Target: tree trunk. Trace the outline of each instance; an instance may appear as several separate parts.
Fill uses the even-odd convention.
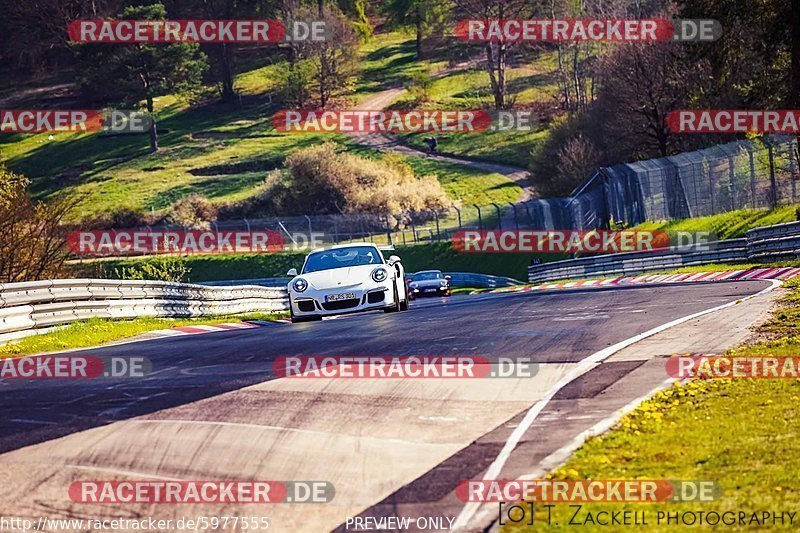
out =
[[[159,147],[158,144],[158,138],[157,125],[156,118],[154,113],[153,98],[149,95],[146,100],[147,104],[147,109],[151,117],[150,136],[150,152],[153,153],[157,152]]]
[[[222,43],[220,46],[220,56],[222,92],[222,96],[223,100],[228,101],[234,100],[236,96],[236,92],[234,88],[234,75],[232,52],[228,44]]]
[[[417,2],[417,11],[415,19],[416,33],[416,59],[420,61],[423,57],[423,52],[422,48],[423,42],[423,22],[424,16],[423,11],[422,2]]]

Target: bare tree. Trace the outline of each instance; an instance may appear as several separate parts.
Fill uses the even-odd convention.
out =
[[[628,157],[632,154],[644,156],[669,155],[673,148],[671,144],[673,136],[666,124],[666,118],[669,113],[687,104],[687,99],[702,81],[708,66],[700,62],[688,62],[684,46],[669,42],[662,43],[628,44],[619,45],[613,52],[601,58],[598,66],[600,71],[612,74],[603,77],[603,85],[598,98],[598,117],[604,138],[612,140],[614,146],[608,146],[610,152],[622,150],[621,157]]]
[[[27,191],[28,180],[22,176],[10,172],[0,166],[0,227],[4,228],[0,236],[0,282],[30,281],[55,277],[63,274],[63,266],[68,254],[65,244],[65,232],[62,224],[65,218],[75,205],[75,200],[64,197],[54,199],[45,204],[32,201]]]
[[[349,91],[358,69],[358,58],[354,51],[358,43],[358,39],[352,25],[340,12],[324,8],[322,19],[326,24],[326,39],[322,41],[305,41],[296,45],[295,49],[297,60],[309,60],[314,70],[313,76],[320,106],[324,108],[329,105],[334,98]],[[301,8],[294,11],[294,15],[300,20],[321,19],[314,9]]]
[[[486,63],[486,69],[489,76],[495,109],[505,109],[509,107],[508,96],[507,70],[509,56],[515,43],[500,39],[482,42]],[[488,20],[526,18],[532,12],[535,2],[523,0],[455,0],[460,15],[467,18]]]

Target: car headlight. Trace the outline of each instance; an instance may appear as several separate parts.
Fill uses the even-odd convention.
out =
[[[448,284],[448,282],[446,281],[441,281],[440,284],[441,287],[446,287]]]
[[[297,292],[301,292],[305,291],[308,287],[308,283],[305,279],[301,278],[298,278],[293,281],[292,285],[293,289]]]
[[[373,271],[371,275],[372,279],[376,282],[380,283],[386,280],[388,276],[388,274],[386,270],[382,268],[378,268]]]

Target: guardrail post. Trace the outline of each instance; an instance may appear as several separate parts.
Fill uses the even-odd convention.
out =
[[[776,208],[778,204],[778,188],[775,174],[774,149],[771,139],[767,138],[766,142],[768,150],[770,182],[771,189],[770,200],[770,204],[772,208]]]
[[[792,200],[792,204],[796,203],[796,182],[797,178],[796,174],[797,170],[796,161],[796,148],[795,141],[791,140],[789,144],[789,154],[790,176]]]
[[[338,228],[337,219],[335,216],[333,219],[334,232],[332,238],[334,244],[338,243]]]
[[[441,240],[440,226],[439,221],[438,213],[435,209],[433,212],[435,220],[436,227],[437,233],[437,241]]]
[[[502,217],[500,209],[498,204],[496,203],[492,203],[496,211],[497,217],[497,222],[498,230],[502,230]]]
[[[309,234],[308,237],[308,242],[312,242],[313,229],[312,224],[311,218],[307,215],[304,215],[308,225]]]
[[[480,207],[476,203],[472,205],[476,208],[478,215],[478,219],[479,229],[483,231],[483,226],[482,215]]]
[[[515,204],[511,202],[508,202],[509,204],[512,208],[513,209],[515,226],[515,227],[518,232],[520,228],[519,225],[518,215],[517,212],[517,208]]]
[[[755,175],[754,156],[752,147],[749,143],[746,148],[748,152],[749,160],[750,178],[751,200],[751,208],[757,208],[758,206],[756,200],[756,188]]]
[[[528,219],[529,227],[532,229],[539,229],[534,227],[534,221],[529,208],[528,201],[526,201],[522,203],[525,208]]]
[[[462,218],[461,211],[458,207],[454,205],[453,207],[456,211],[457,212],[458,224],[459,229],[462,229]]]

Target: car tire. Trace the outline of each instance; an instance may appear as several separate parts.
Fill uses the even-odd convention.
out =
[[[390,307],[385,308],[382,310],[386,313],[398,312],[398,311],[402,310],[401,305],[401,301],[400,303],[396,285],[394,285],[394,304]]]
[[[294,323],[299,323],[317,321],[323,320],[321,316],[315,316],[313,315],[311,316],[296,317],[292,316],[291,318],[291,322]]]
[[[407,297],[406,299],[400,302],[400,311],[407,311],[409,308],[409,302]]]
[[[321,320],[323,318],[320,316],[314,316],[316,315],[298,317],[294,316],[290,302],[290,321],[293,323],[299,323],[315,321]]]

